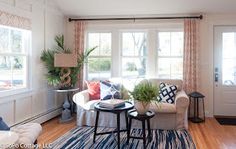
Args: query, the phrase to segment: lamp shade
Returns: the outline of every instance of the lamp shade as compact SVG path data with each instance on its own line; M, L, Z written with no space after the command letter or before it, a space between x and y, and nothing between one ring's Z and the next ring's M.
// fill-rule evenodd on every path
M77 58L75 54L67 54L62 53L58 54L54 54L54 67L76 67L77 65Z

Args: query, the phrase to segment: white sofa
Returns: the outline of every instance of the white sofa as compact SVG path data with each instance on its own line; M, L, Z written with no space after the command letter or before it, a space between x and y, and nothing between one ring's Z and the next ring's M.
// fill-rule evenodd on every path
M155 116L151 119L150 124L152 129L184 129L182 128L188 129L188 119L187 115L189 102L189 98L188 97L182 88L182 80L166 80L160 79L152 78L147 80L154 84L159 86L160 82L164 82L169 84L173 84L178 86L178 90L175 99L175 103L173 104L165 103L161 103L159 107L158 107L153 103L151 104L150 109L151 110L155 112ZM75 94L73 97L73 101L76 103L77 107L77 126L94 126L95 122L96 113L94 110L94 103L99 102L99 98L98 100L89 100L89 95L88 90L84 90ZM116 127L116 117L114 114L110 113L105 113L101 112L100 115L98 124L101 126L112 127ZM121 115L121 128L125 128L125 114ZM136 121L132 123L132 127L141 127L140 123Z

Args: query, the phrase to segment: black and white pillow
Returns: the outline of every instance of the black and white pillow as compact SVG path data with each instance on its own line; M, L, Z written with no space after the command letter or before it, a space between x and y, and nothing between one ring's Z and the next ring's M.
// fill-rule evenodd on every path
M175 85L170 85L166 83L161 82L159 86L160 90L159 91L159 101L167 103L173 104L175 100L175 96L177 92L177 86Z

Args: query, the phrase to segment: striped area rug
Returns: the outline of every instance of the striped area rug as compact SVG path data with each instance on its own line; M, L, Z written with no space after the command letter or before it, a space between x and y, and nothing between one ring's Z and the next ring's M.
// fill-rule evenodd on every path
M71 130L64 135L59 138L51 144L50 148L53 149L113 149L117 148L117 138L116 133L112 134L102 135L96 136L96 141L97 142L93 143L93 137L94 127L78 127ZM152 134L153 136L152 140L148 143L147 149L194 149L196 148L194 143L189 133L185 130L152 130ZM120 140L121 145L120 145L122 149L142 149L143 147L143 141L139 139L130 139L129 144L126 144L126 139L127 137L126 132L121 132L120 134L121 142ZM142 134L142 130L140 129L132 129L132 135L133 135L137 136ZM114 129L110 128L104 128L100 127L97 132L106 131L110 131Z

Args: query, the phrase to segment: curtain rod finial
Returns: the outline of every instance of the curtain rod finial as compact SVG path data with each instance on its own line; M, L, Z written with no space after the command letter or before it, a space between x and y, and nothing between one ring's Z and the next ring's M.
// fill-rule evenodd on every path
M70 18L67 20L70 22L72 22L72 19Z
M203 19L203 15L200 15L199 18L202 19Z

